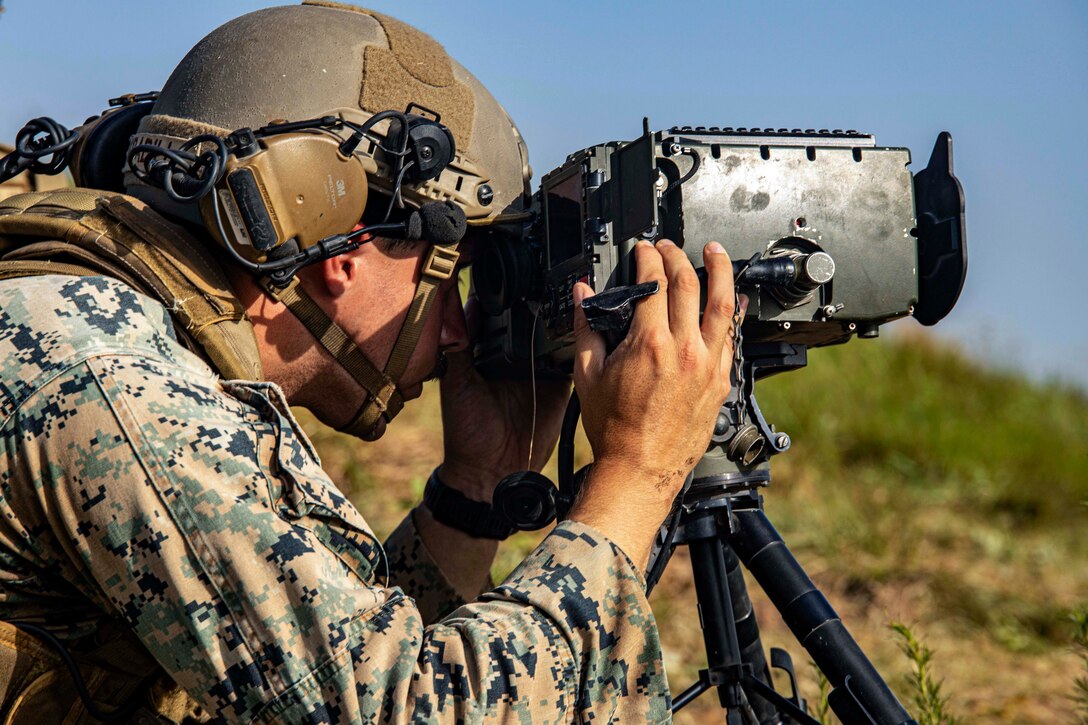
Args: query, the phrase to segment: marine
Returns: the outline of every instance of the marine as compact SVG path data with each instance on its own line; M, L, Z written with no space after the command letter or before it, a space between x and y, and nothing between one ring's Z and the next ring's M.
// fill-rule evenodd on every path
M79 188L19 194L0 201L0 708L8 723L53 722L665 722L671 718L666 672L643 573L655 533L708 439L717 410L728 393L734 314L731 263L719 244L703 250L710 279L703 319L697 278L684 252L668 241L636 248L639 280L659 282L664 291L640 305L628 339L610 355L578 309L575 383L595 461L575 508L507 578L496 586L487 574L503 531L489 502L497 481L530 461L538 470L555 444L567 389L561 384L544 389L535 417L526 383L483 380L472 367L470 331L455 275L490 230L523 217L530 173L524 143L502 106L432 38L392 18L350 5L313 1L250 13L210 33L180 63L129 143L124 190ZM372 155L359 161L372 180L353 245L305 266L283 287L255 268L276 261L239 242L244 232L185 199L170 178L207 179L204 139L267 126L308 147L334 136L343 164L367 150L351 137L379 113L413 104L433 112L426 133L448 129L450 156L437 178L413 177L403 163L392 177ZM327 475L288 406L306 406L324 423L373 441L432 376L441 371L445 458L427 483L431 494L382 542ZM393 210L397 199L409 210L437 202L459 234L445 235L437 221L413 241L409 215L400 238L370 218L372 208ZM274 245L281 260L317 247L308 227ZM283 130L282 121L341 118L307 130ZM280 206L274 223L287 225L295 207ZM310 160L310 174L335 171ZM658 420L688 421L662 431ZM594 293L579 283L577 301Z

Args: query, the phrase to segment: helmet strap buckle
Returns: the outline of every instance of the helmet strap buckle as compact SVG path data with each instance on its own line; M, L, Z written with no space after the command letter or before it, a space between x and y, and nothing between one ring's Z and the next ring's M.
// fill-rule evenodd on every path
M454 275L460 254L455 245L449 246L433 245L430 250L424 263L422 270L423 275L434 279L440 282L448 280Z

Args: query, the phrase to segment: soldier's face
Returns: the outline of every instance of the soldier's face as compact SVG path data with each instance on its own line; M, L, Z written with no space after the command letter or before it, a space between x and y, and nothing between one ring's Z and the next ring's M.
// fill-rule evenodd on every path
M379 243L365 245L356 253L358 264L348 287L337 302L337 321L376 365L384 368L395 344L414 295L427 249L423 244L408 246ZM420 337L407 368L399 383L406 398L418 397L422 391L422 383L432 377L439 363L440 353L462 351L469 345L463 309L457 290L457 281L454 277L442 283L426 318Z
M423 244L394 246L382 240L302 270L299 277L309 293L378 368L384 369L396 342L415 293L427 247ZM302 334L300 325L287 335L273 321L286 312L253 286L254 296L247 309L255 326L267 375L283 387L291 403L309 408L322 422L338 428L352 421L367 395L352 377L315 343L308 333ZM441 353L465 350L469 345L464 314L454 278L442 283L426 318L415 350L399 383L406 400L417 397L422 393L422 383L434 374ZM269 315L268 307L280 312Z
M457 352L467 349L469 345L464 312L458 291L456 277L441 284L438 296L429 312L424 328L408 369L401 381L402 391L407 399L417 398L422 392L422 383L440 376L445 366L442 358L446 353Z

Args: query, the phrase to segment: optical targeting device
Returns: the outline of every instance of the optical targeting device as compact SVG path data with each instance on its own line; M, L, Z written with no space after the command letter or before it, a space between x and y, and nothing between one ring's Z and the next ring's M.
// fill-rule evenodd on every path
M743 333L749 343L782 343L807 347L843 343L853 336L876 337L882 324L911 314L923 324L933 325L952 310L967 273L962 194L951 169L951 136L941 133L926 169L911 176L909 149L877 146L874 136L854 131L678 127L652 134L647 127L637 141L600 144L572 154L563 165L544 176L532 202L536 221L524 230L524 238L497 237L477 252L473 268L473 287L489 319L476 351L478 367L491 376L526 376L532 359L538 374L567 374L573 354L573 284L582 279L597 291L634 284L632 247L640 239L670 238L684 249L699 270L703 245L712 240L721 242L736 262L739 290L750 297Z
M829 705L844 723L900 725L914 723L764 515L761 489L771 484L769 459L791 447L790 436L767 423L755 399L755 380L806 365L808 348L877 336L880 325L909 314L929 326L946 316L958 299L967 270L963 193L953 173L951 135L939 135L927 168L912 176L908 149L879 147L871 135L848 131L682 127L651 133L647 123L636 141L600 144L572 154L562 166L545 175L533 202L535 220L518 234L494 238L477 252L472 283L488 318L476 351L478 368L491 376L568 375L573 355L573 285L581 279L598 293L582 302L588 323L613 350L627 333L638 300L657 293L657 282L636 284L632 248L641 239L669 238L685 250L700 274L704 244L719 240L732 256L737 291L750 297L744 324L736 329L731 392L719 411L708 447L658 533L646 581L652 590L677 546L688 546L708 659L698 681L674 699L674 713L708 690L715 689L729 722L816 724L801 699L789 653L773 647L766 656L740 565L745 564L830 683ZM564 416L558 451L558 488L538 472L524 471L508 475L496 488L492 503L513 528L531 531L567 514L585 474L574 470L574 435L581 408L575 392ZM775 690L770 668L786 672L790 693Z

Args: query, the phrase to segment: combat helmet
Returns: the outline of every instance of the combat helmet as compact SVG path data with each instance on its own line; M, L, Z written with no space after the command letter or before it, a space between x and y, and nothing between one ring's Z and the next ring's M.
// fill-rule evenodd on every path
M275 121L296 121L335 114L358 123L388 109L405 109L414 104L437 113L453 135L458 153L445 174L418 189L420 198L450 199L463 209L470 225L485 225L520 212L527 200L531 171L523 138L505 110L472 74L447 55L443 47L431 37L395 18L346 3L306 0L300 5L268 8L239 17L211 32L186 55L167 81L149 115L143 119L133 144L148 142L170 145L207 133L223 136L242 127L256 128ZM171 206L161 195L128 175L129 191L153 204ZM191 207L181 215L193 215Z
M460 208L471 227L524 219L531 173L522 137L506 112L474 76L449 57L441 45L422 32L391 17L348 4L309 0L300 5L268 8L232 20L202 39L178 65L130 142L130 162L132 148L177 148L198 137L225 137L238 130L333 116L346 124L336 131L342 139L384 112L421 110L445 126L456 150L440 175L405 185L402 198L410 207L436 200ZM369 394L358 414L343 430L368 440L375 437L404 404L397 384L411 356L439 282L454 273L457 245L434 246L426 259L419 287L384 371L377 368L298 286L265 289L286 305ZM195 204L186 204L129 170L125 177L128 191L162 212L203 225L222 242L222 237ZM388 181L380 173L367 176L372 191L389 192Z

